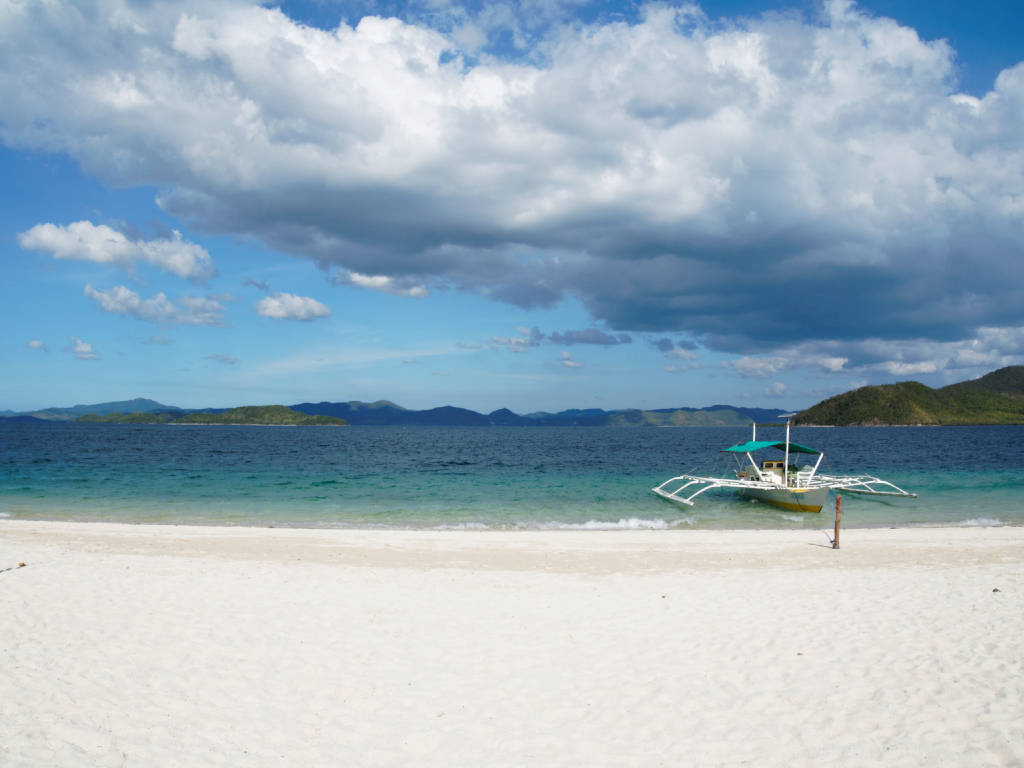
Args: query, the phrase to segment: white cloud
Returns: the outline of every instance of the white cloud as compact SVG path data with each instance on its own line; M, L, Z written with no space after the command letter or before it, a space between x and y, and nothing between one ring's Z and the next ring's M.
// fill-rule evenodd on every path
M985 370L1024 362L1024 326L1016 327L983 327L978 329L976 335L972 338L949 345L949 367L958 369L969 368Z
M681 347L677 347L666 352L664 356L671 359L686 360L696 360L698 356L694 351Z
M331 312L328 307L317 300L288 293L278 292L259 301L256 306L258 312L261 316L278 319L304 321L311 321L315 319L330 316Z
M429 292L425 286L406 279L400 279L382 275L367 275L349 270L340 270L331 278L336 285L348 285L365 288L385 293L413 298L422 298L428 296Z
M1018 326L1024 302L1024 251L1019 226L1024 197L1024 63L1005 70L981 99L956 93L956 54L945 41L924 41L912 30L843 2L825 2L818 21L777 14L712 24L693 6L647 5L637 21L540 27L507 18L505 6L470 13L450 4L435 5L438 27L372 17L327 32L292 22L280 10L234 0L140 4L107 0L74 15L58 4L8 10L0 56L0 138L8 145L66 153L109 184L158 186L160 205L209 232L250 234L276 249L312 259L350 284L412 296L436 284L471 291L527 307L552 306L568 294L578 297L603 329L648 332L685 331L707 347L742 353L791 345L807 338L958 340L983 327ZM461 58L460 42L474 52L497 29L511 31L519 57ZM118 256L141 245L106 237L104 258L146 260L193 275L162 253ZM764 296L768 278L775 295L799 297L799 311L785 312ZM538 16L560 19L556 4L541 4ZM90 40L90 45L53 45L54 40Z
M123 234L105 225L95 225L87 221L80 221L64 226L47 223L39 224L18 235L19 244L25 249L48 253L56 259L71 259L113 264L130 269L138 261L151 264L162 270L201 283L215 275L216 271L208 252L200 246L182 240L181 234L175 230L170 239L130 240Z
M47 345L42 341L33 339L27 342L27 347L30 349L42 351L48 351Z
M184 307L176 316L175 323L185 325L204 325L215 326L222 325L222 314L224 310L221 300L230 300L230 296L219 299L212 297L183 296L179 300Z
M666 364L663 368L666 372L673 373L680 373L686 371L691 371L700 369L702 366L696 362L689 362L685 364Z
M778 348L775 355L763 357L750 356L731 361L729 365L740 372L767 377L784 371L800 369L831 374L857 376L849 381L864 381L867 375L873 383L881 383L891 378L930 377L933 386L976 377L1000 367L1024 363L1024 326L1008 327L981 327L970 338L954 341L938 341L921 338L907 339L870 339L847 341L809 341Z
M91 284L86 284L84 294L98 303L102 310L109 313L131 316L143 321L165 325L200 325L215 326L222 325L223 306L219 301L209 298L185 296L180 299L181 307L174 304L161 291L148 299L144 299L136 292L122 285L116 286L107 291L95 290Z
M561 354L561 365L572 368L580 368L585 365L581 362L577 361L573 359L571 353L564 351Z
M76 359L85 360L92 360L100 358L94 350L92 345L77 337L71 337L70 341L72 345L71 349L72 353Z
M838 372L842 370L845 365L849 362L849 359L845 357L835 357L826 356L817 360L818 364L827 371Z
M788 386L784 383L780 381L775 381L764 390L765 394L772 397L781 397L787 392Z
M789 361L781 357L772 357L768 358L760 357L745 356L728 362L736 371L745 376L768 377L784 370L789 366Z
M544 334L535 326L531 328L516 328L520 335L507 337L499 336L492 336L491 341L494 345L506 348L513 352L522 352L529 348L538 346L544 338Z
M893 376L903 376L935 373L939 367L938 363L931 361L925 361L910 363L899 361L890 361L883 364L881 367Z

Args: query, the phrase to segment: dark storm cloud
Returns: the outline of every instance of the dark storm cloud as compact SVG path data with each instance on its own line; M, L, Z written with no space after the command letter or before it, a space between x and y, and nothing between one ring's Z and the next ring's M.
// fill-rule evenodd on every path
M523 307L549 307L575 295L613 340L627 332L683 333L709 347L749 354L812 342L925 339L940 343L1024 323L1024 64L1004 71L982 100L955 93L954 52L943 42L922 41L915 32L841 2L826 3L820 24L776 16L711 27L694 7L650 7L633 23L554 28L543 40L544 66L492 59L471 66L458 53L487 47L470 41L480 17L448 16L442 32L392 19L372 18L329 32L297 25L277 10L237 2L141 5L111 2L68 15L47 7L6 10L0 53L0 134L7 145L65 152L112 183L158 185L161 206L207 232L252 235L274 249L312 259L338 283L415 297L439 287L474 292ZM828 368L851 354L825 354Z
M568 330L563 333L557 331L550 334L548 338L551 343L562 345L585 344L604 346L611 346L632 343L632 338L626 333L612 334L606 333L597 329L586 329L584 330Z

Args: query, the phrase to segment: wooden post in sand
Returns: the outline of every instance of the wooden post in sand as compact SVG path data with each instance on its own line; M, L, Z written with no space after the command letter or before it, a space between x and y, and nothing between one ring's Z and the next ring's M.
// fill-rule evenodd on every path
M833 549L839 549L839 538L840 524L842 515L841 504L841 495L837 493L836 496L834 533L833 544Z

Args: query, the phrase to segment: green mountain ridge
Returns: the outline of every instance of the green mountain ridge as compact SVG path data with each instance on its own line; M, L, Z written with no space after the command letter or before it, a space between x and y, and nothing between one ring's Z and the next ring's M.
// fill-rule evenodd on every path
M346 421L337 417L304 414L282 405L243 406L216 413L199 412L184 414L167 412L116 414L91 414L78 418L77 422L88 423L169 424L174 425L244 425L267 426L348 426Z
M963 425L1024 424L1024 366L1010 366L992 372L977 379L958 383L935 389L914 381L864 387L829 398L799 413L794 419L794 424L838 426L865 425Z

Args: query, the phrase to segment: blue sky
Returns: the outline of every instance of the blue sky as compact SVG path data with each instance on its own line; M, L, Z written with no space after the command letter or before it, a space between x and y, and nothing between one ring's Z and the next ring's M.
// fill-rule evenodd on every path
M0 5L0 246L3 266L0 412L141 397L185 407L386 399L417 409L452 404L479 410L703 406L721 402L798 409L858 385L915 379L937 387L1024 361L1024 30L1009 2L776 0L651 4L525 0L504 3L404 2L134 2L99 0Z

